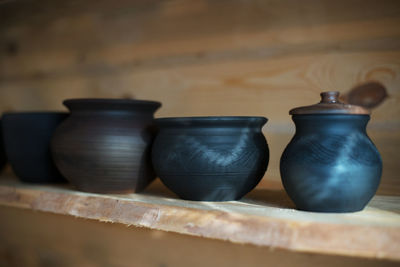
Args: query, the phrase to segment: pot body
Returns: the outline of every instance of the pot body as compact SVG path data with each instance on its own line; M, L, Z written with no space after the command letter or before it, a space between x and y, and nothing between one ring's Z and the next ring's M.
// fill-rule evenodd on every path
M66 182L55 166L51 157L50 148L50 140L57 126L68 117L68 113L56 112L16 112L14 113L5 113L3 116L3 131L6 154L14 173L18 176L21 181L35 183L43 183Z
M100 99L76 99L63 102L71 111L71 116L58 127L52 141L52 149L53 157L57 166L65 177L80 190L84 191L102 193L118 193L137 192L143 190L155 177L150 162L150 147L154 136L153 115L161 103L155 102L134 100Z
M6 154L5 149L4 139L3 130L3 123L1 119L0 122L0 171L3 170L3 169L7 162Z
M159 131L154 143L152 151L152 161L156 172L164 184L181 198L189 200L216 201L226 201L239 199L254 188L262 178L267 168L269 157L267 142L261 131L262 126L267 122L267 118L259 117L195 117L191 118L168 118L156 120Z
M329 114L330 115L292 115L296 126L296 134L286 148L281 158L280 169L283 184L288 194L299 209L308 211L325 212L350 212L362 210L374 195L379 185L382 171L382 161L379 153L374 145L367 135L366 126L371 117L367 115Z

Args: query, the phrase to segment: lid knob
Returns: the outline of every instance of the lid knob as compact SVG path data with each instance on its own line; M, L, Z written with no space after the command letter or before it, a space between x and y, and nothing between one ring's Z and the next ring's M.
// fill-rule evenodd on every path
M362 108L364 107L354 105L346 104L339 101L339 91L328 91L321 93L321 101L317 104L312 105L308 106L304 106L295 108L289 111L289 114L293 115L316 114L349 114L362 115L366 115L370 114L369 110Z
M328 92L323 92L319 95L321 95L321 102L319 103L342 103L339 100L339 94L341 94L337 91L326 91Z

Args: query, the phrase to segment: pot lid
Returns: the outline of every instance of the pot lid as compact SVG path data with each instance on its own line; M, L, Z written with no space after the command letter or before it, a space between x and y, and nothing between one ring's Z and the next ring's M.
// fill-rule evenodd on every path
M318 103L313 105L294 108L294 109L290 110L289 115L307 114L345 114L366 115L370 114L370 111L360 106L347 104L339 101L339 92L334 91L321 92L321 101Z

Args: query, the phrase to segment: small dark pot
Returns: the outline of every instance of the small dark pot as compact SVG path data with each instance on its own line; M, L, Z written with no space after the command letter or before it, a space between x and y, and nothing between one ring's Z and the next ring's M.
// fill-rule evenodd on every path
M70 109L72 115L58 127L52 140L52 147L53 157L58 168L65 177L80 190L89 192L108 193L117 193L138 192L144 189L155 177L154 173L151 167L150 148L154 135L153 120L153 114L161 106L159 102L117 99L74 99L64 101L64 105Z
M50 147L50 140L56 128L68 115L68 113L56 112L17 112L15 113L5 113L3 116L3 131L6 154L14 172L23 182L38 183L49 183L66 182L59 172L56 168L51 158Z
M3 169L7 162L6 154L5 150L4 141L3 132L3 128L2 124L3 124L2 120L0 120L0 172Z
M267 122L267 118L259 117L195 117L191 118L165 118L156 120L159 131L154 143L152 153L153 165L157 174L165 185L183 199L209 201L226 201L239 199L254 188L262 178L267 168L269 157L269 152L266 140L261 131L262 126Z
M382 163L381 158L376 148L366 133L366 126L371 116L366 115L328 114L324 115L292 115L296 126L296 134L286 148L281 158L280 168L283 184L288 194L299 209L308 211L323 212L350 212L362 210L374 195L379 185L382 171Z

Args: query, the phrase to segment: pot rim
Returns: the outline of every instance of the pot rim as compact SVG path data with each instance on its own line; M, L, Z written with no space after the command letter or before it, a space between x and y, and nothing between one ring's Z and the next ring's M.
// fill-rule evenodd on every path
M66 111L8 111L2 113L2 117L7 116L5 117L12 116L14 117L19 116L42 116L61 115L67 115L70 113Z
M144 108L144 110L148 110L153 112L162 106L161 102L148 100L131 99L111 98L74 98L70 99L67 99L62 102L70 111L77 110L89 110L93 109L98 110L130 110L138 108Z
M159 118L155 119L156 124L162 126L172 125L181 126L203 125L205 124L210 125L210 124L214 125L218 125L222 123L231 123L243 125L252 124L259 125L263 125L269 120L265 117L259 116L190 116L186 117L169 117Z
M67 99L63 101L64 106L65 105L71 103L79 103L92 104L90 103L97 104L103 103L108 104L129 104L150 105L157 105L161 106L161 102L149 100L133 99L112 98L70 98L72 99Z

